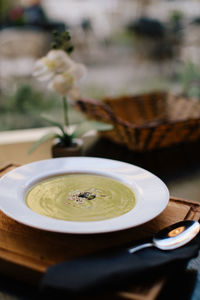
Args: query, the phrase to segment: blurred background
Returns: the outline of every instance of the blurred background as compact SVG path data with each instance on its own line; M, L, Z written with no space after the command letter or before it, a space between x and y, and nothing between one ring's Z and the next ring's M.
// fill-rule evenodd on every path
M146 92L154 90L164 90L181 94L187 97L200 97L200 1L195 0L69 0L1 0L0 41L0 131L48 126L38 115L44 111L58 115L60 102L56 95L48 90L46 86L38 83L32 76L33 63L48 52L52 39L52 32L55 28L59 32L66 30L70 31L75 49L72 55L75 60L85 64L88 70L87 75L80 87L81 96L100 99L106 96L115 96Z

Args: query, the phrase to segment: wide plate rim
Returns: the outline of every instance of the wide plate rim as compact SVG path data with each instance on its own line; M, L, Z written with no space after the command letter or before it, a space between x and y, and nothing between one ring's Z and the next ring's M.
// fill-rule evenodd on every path
M166 207L169 201L169 192L167 187L161 179L147 170L135 165L120 161L105 158L93 157L70 157L49 159L37 161L18 167L3 175L0 181L0 210L9 217L22 224L38 229L54 232L74 234L91 234L104 233L118 231L127 229L141 225L157 217ZM123 182L132 188L136 194L137 202L135 208L129 212L121 216L114 218L100 221L84 222L63 221L39 215L27 207L24 199L25 195L34 182L44 179L48 176L58 175L62 173L67 173L73 171L86 172L108 176Z

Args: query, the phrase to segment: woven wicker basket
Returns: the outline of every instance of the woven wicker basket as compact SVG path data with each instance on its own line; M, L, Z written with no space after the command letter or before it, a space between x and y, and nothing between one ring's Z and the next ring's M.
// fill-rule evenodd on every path
M88 118L106 122L114 125L114 130L103 132L101 134L106 137L117 143L125 145L132 150L140 152L169 147L177 144L197 141L200 137L200 102L196 99L186 99L180 96L176 96L163 92L158 92L132 96L128 96L112 99L114 98L107 98L102 101L87 99L81 99L77 101L76 105L82 112L86 114Z

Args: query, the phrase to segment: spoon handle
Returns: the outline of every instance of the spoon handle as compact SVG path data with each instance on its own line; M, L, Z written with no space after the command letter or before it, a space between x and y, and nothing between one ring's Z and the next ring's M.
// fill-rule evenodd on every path
M138 245L128 249L128 251L130 254L135 253L135 252L140 250L144 248L151 247L155 246L154 245L153 243L146 243L144 244Z

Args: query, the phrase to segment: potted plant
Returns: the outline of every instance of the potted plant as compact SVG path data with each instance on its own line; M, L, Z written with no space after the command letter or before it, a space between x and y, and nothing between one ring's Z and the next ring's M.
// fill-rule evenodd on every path
M60 95L61 95L63 107L63 116L64 122L53 120L46 116L41 116L52 125L58 128L58 132L52 132L45 135L33 144L29 151L30 154L33 151L42 143L50 139L54 141L52 148L52 157L67 156L71 156L80 155L81 152L82 140L79 139L87 132L92 129L104 131L105 130L112 130L112 125L100 122L87 120L72 127L69 123L68 111L69 101L73 99L77 99L79 95L77 86L77 82L83 77L86 72L85 66L74 61L69 55L73 51L73 47L70 42L71 38L69 32L64 32L60 35L55 31L55 41L52 45L52 49L43 57L36 62L33 72L33 76L34 76L41 81L45 81Z

